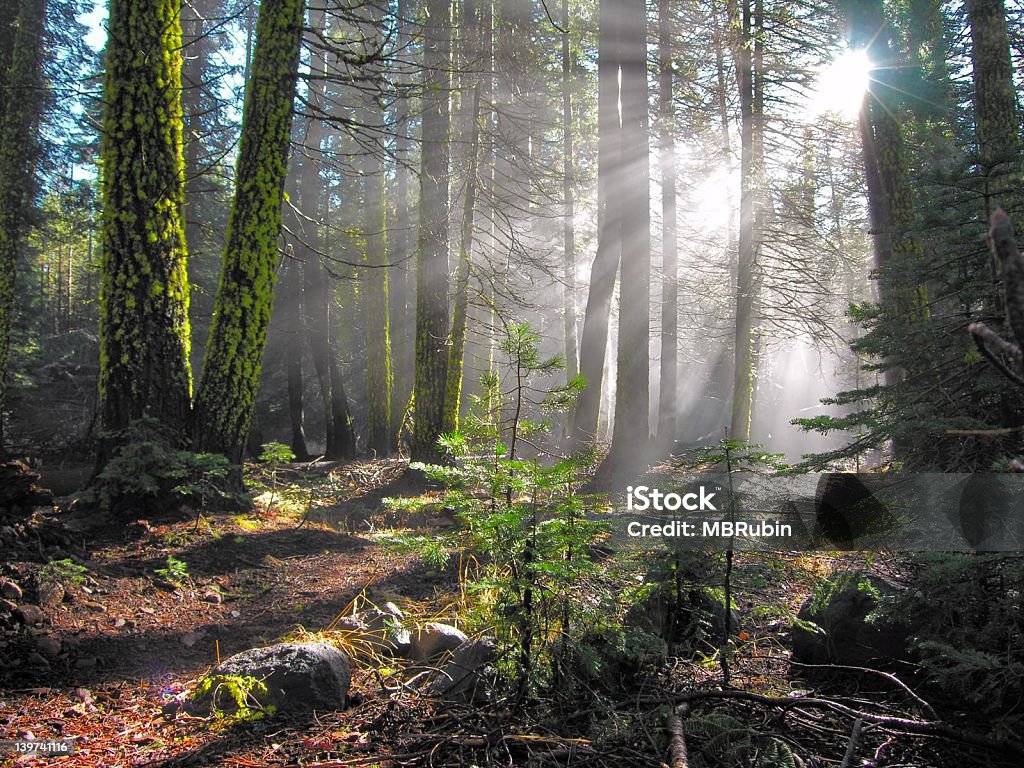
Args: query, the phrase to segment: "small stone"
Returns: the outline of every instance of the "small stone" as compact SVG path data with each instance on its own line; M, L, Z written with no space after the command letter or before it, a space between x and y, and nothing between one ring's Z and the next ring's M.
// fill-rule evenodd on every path
M23 591L17 584L11 581L4 581L0 587L0 593L2 593L4 597L14 601L20 600L23 596Z
M39 598L41 606L50 609L55 608L62 603L65 595L65 588L58 582L45 582L39 586Z
M93 694L89 689L82 687L74 688L73 695L74 697L85 703L91 703L93 699Z
M50 658L54 658L58 656L62 649L62 642L57 638L45 635L41 635L36 640L36 648L42 655Z
M87 601L85 604L87 608L91 611L99 613L106 613L107 611L106 606L96 602Z
M241 614L240 613L240 612L236 610L232 610L230 613L231 617L235 618L239 618Z
M28 604L17 607L14 612L15 617L23 623L29 626L34 626L42 622L43 618L43 612L38 606Z
M124 618L119 618L114 621L113 628L120 628L125 627L127 623Z
M203 631L192 631L184 634L181 638L182 645L187 648L192 648L199 640L203 639L207 634Z
M209 591L204 594L203 599L204 601L215 604L221 604L223 601L223 597L218 593L213 591Z

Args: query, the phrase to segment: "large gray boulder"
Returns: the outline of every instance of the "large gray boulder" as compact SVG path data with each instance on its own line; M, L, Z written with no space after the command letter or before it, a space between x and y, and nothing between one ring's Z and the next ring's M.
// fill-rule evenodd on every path
M189 709L194 712L218 711L231 716L258 716L310 708L333 710L344 708L351 678L349 661L343 652L334 646L323 643L282 643L271 646L251 649L226 659L198 683L193 693Z
M879 666L910 657L907 651L909 628L874 613L881 598L894 592L895 587L881 579L865 574L855 573L841 576L820 587L802 606L792 629L792 655L795 661L811 664L836 664L852 666Z
M420 627L413 633L409 659L419 662L436 661L453 652L468 640L467 635L455 627L446 624L431 622Z
M429 673L421 679L421 689L428 695L454 702L467 703L486 701L490 696L489 676L490 667L496 656L496 649L494 641L486 636L465 642L456 649L451 659L440 668Z

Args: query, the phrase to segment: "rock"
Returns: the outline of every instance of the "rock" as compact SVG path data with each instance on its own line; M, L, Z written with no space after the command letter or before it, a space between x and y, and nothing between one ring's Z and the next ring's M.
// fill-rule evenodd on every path
M58 582L47 581L42 583L39 587L39 600L42 607L51 610L55 608L63 602L65 594L65 588Z
M43 611L37 606L29 604L25 604L17 607L14 612L15 618L29 626L34 626L42 622L43 618Z
M375 607L362 612L353 617L361 626L365 634L363 641L374 648L378 652L382 651L401 656L408 656L412 645L412 640L409 631L402 625L406 615L393 603L389 602L384 605L383 610Z
M106 606L100 603L91 601L86 601L85 605L90 611L98 613L106 613L107 611Z
M50 669L50 664L43 656L36 652L31 652L26 657L26 661L30 666L41 669Z
M41 476L34 472L23 462L15 460L0 465L0 511L7 510L25 510L33 507L53 504L53 494L48 490L39 487L36 483Z
M456 649L452 657L441 669L431 672L423 678L421 689L429 696L441 697L454 702L470 703L488 700L490 693L488 670L496 655L495 643L491 638L484 637L467 641Z
M57 638L45 635L41 635L36 640L36 648L44 657L54 658L58 656L62 649L62 642Z
M351 677L349 660L338 648L324 643L281 643L276 645L248 650L226 659L198 683L188 708L194 713L207 713L215 709L231 715L245 709L268 713L313 708L337 710L344 707Z
M446 654L453 652L460 646L468 640L467 636L460 630L452 626L440 623L429 623L417 629L412 638L411 647L408 654L410 659L420 662L439 659Z
M856 573L843 575L821 587L802 605L792 630L792 656L797 661L810 664L838 664L854 666L870 666L911 657L907 648L910 633L908 628L889 621L867 619L878 605L878 598L893 593L896 587L874 576Z
M0 593L2 593L3 597L13 601L19 601L23 596L23 592L19 585L11 581L4 581L0 587Z
M210 603L216 604L220 604L224 601L222 595L214 591L207 591L203 596L203 600Z
M17 606L14 602L6 599L0 599L0 614L11 614L16 610Z

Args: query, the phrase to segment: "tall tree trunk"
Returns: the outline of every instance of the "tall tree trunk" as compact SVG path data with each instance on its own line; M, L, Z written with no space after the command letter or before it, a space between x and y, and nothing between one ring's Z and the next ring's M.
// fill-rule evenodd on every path
M100 390L103 426L109 433L125 429L133 421L148 416L173 431L184 431L189 413L192 380L189 362L189 342L187 259L182 217L184 178L182 143L180 25L178 0L111 0L104 86L102 272L100 315Z
M740 36L735 46L735 55L740 101L741 125L741 191L736 294L736 313L734 343L733 398L730 433L734 439L749 440L753 402L755 365L754 356L754 310L756 302L756 278L758 242L756 201L759 195L761 160L757 151L762 141L756 134L760 123L756 109L760 97L756 92L762 80L754 65L754 36L761 32L752 25L752 0L743 0L738 12Z
M36 129L41 113L43 48L45 39L45 0L0 0L0 458L4 455L4 409L18 258L32 197L32 184L38 153Z
M225 454L233 463L240 464L258 388L267 328L271 313L283 190L302 35L304 4L299 0L263 0L259 12L251 75L247 91L236 176L236 190L229 221L222 273L194 416L195 435L200 449Z
M414 315L412 311L411 276L415 264L410 234L414 227L409 192L410 171L408 167L410 142L409 133L410 111L408 97L400 93L395 101L395 194L393 223L388 228L390 322L394 379L391 400L392 445L398 445L398 435L413 386L413 349L410 342L414 337ZM397 0L397 50L405 51L409 43L411 0Z
M385 176L383 164L378 154L373 150L365 152L362 164L365 194L364 233L366 240L363 302L366 351L366 368L365 387L367 403L366 448L379 457L390 453L392 442L391 405L393 381L388 293L389 289L389 275L387 267L387 250ZM381 10L371 5L368 10L368 23L363 25L363 37L371 49L383 41L383 33L378 31L381 24ZM368 126L385 126L381 108L374 94L367 93L363 95L365 105L362 111L364 124Z
M661 309L661 350L658 439L663 446L670 446L677 433L678 366L678 266L676 210L676 174L674 132L675 126L673 102L673 72L671 42L670 5L669 0L659 0L659 111L660 155L662 190L662 286Z
M305 126L298 204L302 214L297 223L301 237L296 247L296 256L304 263L304 325L318 385L325 426L325 456L333 461L355 456L355 438L336 350L333 289L332 278L324 264L323 243L319 222L327 218L325 186L319 172L319 165L323 160L323 122L316 114L325 110L325 52L314 44L312 48L310 66L311 78L307 98L313 113ZM316 33L326 34L326 10L312 7L309 11L309 28Z
M620 59L618 0L599 0L598 99L598 246L592 268L580 346L580 371L586 386L579 397L573 426L575 442L579 445L593 442L597 437L612 299L622 246L622 212L613 202L614 191L622 180L622 141L619 116L619 88L618 83Z
M475 0L463 0L462 11L463 49L461 55L461 65L463 73L463 111L461 131L466 149L465 187L459 241L459 257L455 275L454 298L452 312L451 343L449 350L444 412L444 433L458 430L463 386L467 326L469 307L469 285L477 196L479 147L480 141L479 116L481 105L481 76L474 68L478 66L480 30ZM467 89L469 98L464 97Z
M1007 20L1003 0L968 0L965 4L971 32L975 114L975 133L986 183L985 193L987 214L1001 206L1012 213L1021 200L1021 125L1017 106L1007 29Z
M563 170L562 177L563 207L563 308L565 363L567 384L575 379L579 371L577 331L575 258L575 185L573 131L573 59L571 51L569 1L563 0L561 21L563 28L561 35L562 97L562 148ZM567 434L571 429L571 423L567 428Z
M620 4L621 85L620 96L622 123L621 130L623 179L613 192L614 205L622 210L622 253L620 263L620 297L615 416L611 454L614 463L626 466L649 441L650 315L650 282L651 260L650 229L650 194L646 3L642 0L629 0Z
M287 388L291 434L290 448L298 460L305 461L309 458L304 429L304 405L303 400L304 386L302 362L301 283L301 265L291 259L285 267L284 283L295 283L286 293L296 299L284 308L289 316L285 332L286 354Z
M436 443L443 430L443 416L447 371L448 311L448 216L449 194L448 161L451 24L451 4L440 0L427 0L427 19L424 29L424 94L422 112L422 159L420 179L420 213L417 285L414 430L411 449L412 459L430 461L439 459Z

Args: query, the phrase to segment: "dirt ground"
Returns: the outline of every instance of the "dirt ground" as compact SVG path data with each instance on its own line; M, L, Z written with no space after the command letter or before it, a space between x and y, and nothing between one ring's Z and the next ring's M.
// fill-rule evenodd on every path
M438 571L382 542L382 497L434 494L407 473L401 461L378 461L305 469L298 494L289 471L261 480L269 488L251 512L97 526L71 509L53 516L69 540L63 547L25 538L0 567L0 576L23 585L26 601L44 602L39 577L46 562L78 557L85 570L70 578L62 600L51 599L39 627L6 631L0 643L0 739L73 739L77 752L69 757L8 756L7 763L55 766L305 766L310 767L436 765L657 765L666 758L659 698L672 702L672 692L715 687L719 669L714 659L672 662L641 670L626 684L631 700L604 703L599 738L551 726L595 715L593 711L529 714L502 707L460 708L427 699L404 687L387 665L357 665L348 709L242 723L189 716L168 706L222 658L246 649L276 642L301 628L315 631L327 627L362 594L378 604L392 600L414 617L457 623L458 579L454 570ZM740 557L735 594L744 622L732 673L735 688L783 697L806 685L790 665L785 637L792 617L817 578L838 567L833 557ZM825 756L801 765L839 765L849 739L849 722L811 710L772 712L743 701L723 703L733 718L760 719L775 732L792 734L793 746ZM944 765L936 743L903 738L871 725L866 753L894 757L857 765ZM858 680L852 701L891 703L893 714L905 713L906 702L884 681ZM452 524L441 509L414 522L422 531ZM50 652L32 656L35 645Z

